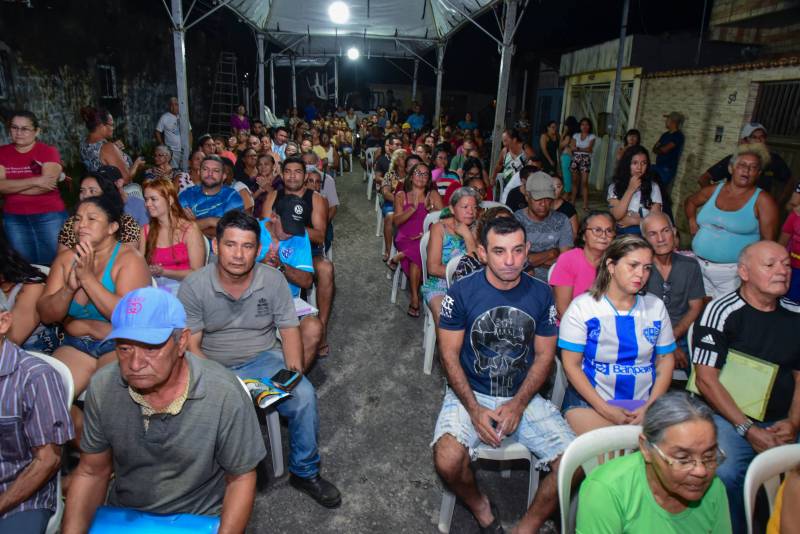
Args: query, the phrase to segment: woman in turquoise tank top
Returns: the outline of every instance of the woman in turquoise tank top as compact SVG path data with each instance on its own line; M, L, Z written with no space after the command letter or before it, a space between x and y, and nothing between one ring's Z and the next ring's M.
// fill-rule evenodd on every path
M134 289L150 285L151 280L147 265L141 255L134 247L120 243L118 237L122 212L120 206L105 197L89 197L79 203L76 212L75 229L79 242L75 247L58 254L51 268L43 294L36 307L44 324L63 323L65 335L61 345L53 355L69 367L75 384L75 396L79 395L86 387L93 373L100 367L115 360L114 342L102 342L111 330L110 317L121 297ZM73 410L73 417L77 429L80 422Z
M447 264L453 257L476 252L476 242L470 228L477 218L477 213L481 195L476 190L470 187L463 187L456 190L451 196L449 205L452 216L442 220L431 227L427 251L427 279L421 287L423 299L432 311L435 324L438 325L441 302L447 290L446 271Z
M738 286L737 263L740 252L748 245L763 239L772 240L776 239L778 224L778 207L773 197L755 186L761 172L769 161L769 156L762 144L745 144L739 146L730 163L731 180L721 184L707 186L686 200L685 207L693 239L692 247L700 263L707 295L715 298L735 290Z

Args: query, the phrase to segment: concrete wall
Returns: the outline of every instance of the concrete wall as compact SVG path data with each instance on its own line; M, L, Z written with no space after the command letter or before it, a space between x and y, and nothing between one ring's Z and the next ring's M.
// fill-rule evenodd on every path
M742 125L750 120L757 96L759 82L800 79L800 67L796 63L792 66L770 67L748 70L738 70L734 67L707 69L696 74L675 75L667 77L655 75L642 79L636 126L642 132L642 144L649 148L653 146L665 129L663 114L678 110L687 117L683 128L686 140L672 194L673 202L681 206L684 199L698 189L697 178L709 167L734 150ZM686 229L686 221L681 208L674 209L678 225ZM724 128L721 140L715 140L717 126Z

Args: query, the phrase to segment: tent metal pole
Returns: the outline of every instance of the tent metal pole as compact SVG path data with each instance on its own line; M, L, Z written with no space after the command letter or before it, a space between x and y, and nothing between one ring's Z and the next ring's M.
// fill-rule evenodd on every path
M333 59L334 69L334 105L338 110L339 104L339 86L338 63L338 58L334 57Z
M439 43L436 50L437 54L436 82L435 105L435 114L432 123L441 129L441 106L442 92L443 70L443 65L445 49L445 43Z
M412 102L417 100L417 82L418 78L419 60L415 59L414 61L414 65L412 83L412 92L411 96Z
M606 149L605 176L601 178L601 185L604 185L606 179L612 176L615 160L612 156L613 141L617 136L619 128L619 111L621 94L622 78L622 70L624 60L628 13L630 0L624 0L622 14L617 62L614 83L614 87L612 105L611 119L608 129L608 141Z
M492 146L490 164L491 173L496 166L501 147L502 132L505 126L508 90L512 58L514 51L513 39L516 20L517 5L519 0L505 0L507 5L505 16L503 36L503 45L501 49L501 56L498 87L496 102L495 118L492 133Z
M292 106L297 109L297 99L296 76L296 70L295 59L293 55L290 57L291 63L291 71L292 93Z
M264 70L265 42L265 36L261 31L256 34L258 49L258 63L257 67L258 77L258 107L259 105L258 116L263 123L266 120L265 107L265 74Z
M190 153L190 130L186 65L185 50L185 28L183 23L182 0L171 0L173 27L173 42L176 74L177 96L179 104L179 123L181 142L181 153L178 159L182 168L188 168L188 160Z
M523 86L522 90L521 107L520 105L521 110L527 110L527 100L528 78L528 69L525 69L523 75Z
M271 106L271 110L273 114L277 114L276 107L276 94L275 85L274 62L271 56L269 61L270 77Z

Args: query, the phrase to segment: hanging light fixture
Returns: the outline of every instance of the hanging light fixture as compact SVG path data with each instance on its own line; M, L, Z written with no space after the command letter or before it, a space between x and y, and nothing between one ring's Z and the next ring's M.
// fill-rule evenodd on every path
M360 56L360 52L358 48L354 47L350 47L347 51L346 53L348 58L353 61L357 60Z
M348 5L342 1L336 1L331 3L329 7L328 12L330 19L336 24L342 24L346 23L349 19L350 13Z

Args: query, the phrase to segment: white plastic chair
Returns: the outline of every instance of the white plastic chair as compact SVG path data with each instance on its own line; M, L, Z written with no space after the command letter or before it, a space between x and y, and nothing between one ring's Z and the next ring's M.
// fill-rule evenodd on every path
M464 254L459 254L452 257L448 262L446 266L446 280L449 288L452 284L452 279L459 262L463 255Z
M273 466L274 477L278 478L282 476L284 472L284 465L279 414L273 405L264 409L267 429L270 445L271 458ZM250 392L243 380L237 376L237 379L245 390L248 398L252 399Z
M800 463L800 444L789 444L769 449L756 456L749 465L744 479L744 497L745 513L748 534L753 534L753 518L756 496L759 488L763 485L768 499L770 513L773 510L776 496L781 480L780 475L792 469ZM791 504L784 501L784 507Z
M554 262L554 264L550 266L548 270L547 277L548 285L550 282L550 280L556 264Z
M204 244L205 254L205 264L206 266L209 262L211 254L211 245L209 239L204 236L202 238Z
M379 197L381 196L380 192L376 193L375 205L375 209L377 217L376 229L375 236L380 238L383 234L383 212L380 205L379 201ZM383 250L383 244L381 244L381 250Z
M42 353L27 351L31 355L43 360L56 370L60 377L65 391L65 398L68 409L72 402L74 394L74 385L72 376L68 367L61 361L51 356ZM60 531L60 526L64 511L64 504L62 496L61 477L60 469L56 476L56 510L50 518L47 525L46 534L55 534Z
M594 430L577 437L567 448L562 456L558 473L558 488L562 533L571 534L575 532L575 519L578 502L571 498L571 486L573 477L578 468L582 467L587 476L599 465L597 457L602 457L603 463L613 458L638 450L638 440L642 427L638 425L618 425Z
M693 349L692 343L692 339L694 323L691 323L686 335L687 339L688 350L687 359L691 362L692 355ZM682 369L674 369L672 379L675 381L680 381L685 382L689 380L689 375L686 370Z
M480 202L480 207L483 209L489 209L497 207L502 207L507 208L509 207L505 204L501 202L485 200Z
M389 275L392 280L392 287L390 299L390 303L395 304L397 299L398 287L404 291L406 288L408 279L399 265L395 270L393 275ZM392 245L389 257L393 258L398 252L394 244Z
M48 266L36 264L32 264L32 266L39 270L45 277L49 276L50 271L50 267Z
M423 370L425 374L431 374L432 368L433 356L435 351L436 337L436 329L433 314L427 303L423 303L424 310L423 337L424 361ZM427 279L427 248L430 237L430 233L426 231L420 240L420 249L422 264L422 281L423 285Z
M123 189L128 196L138 198L144 200L143 191L140 185L136 183L131 183L123 187Z
M424 220L423 225L423 233L427 233L430 229L431 225L439 221L441 217L442 210L434 211L427 214Z

